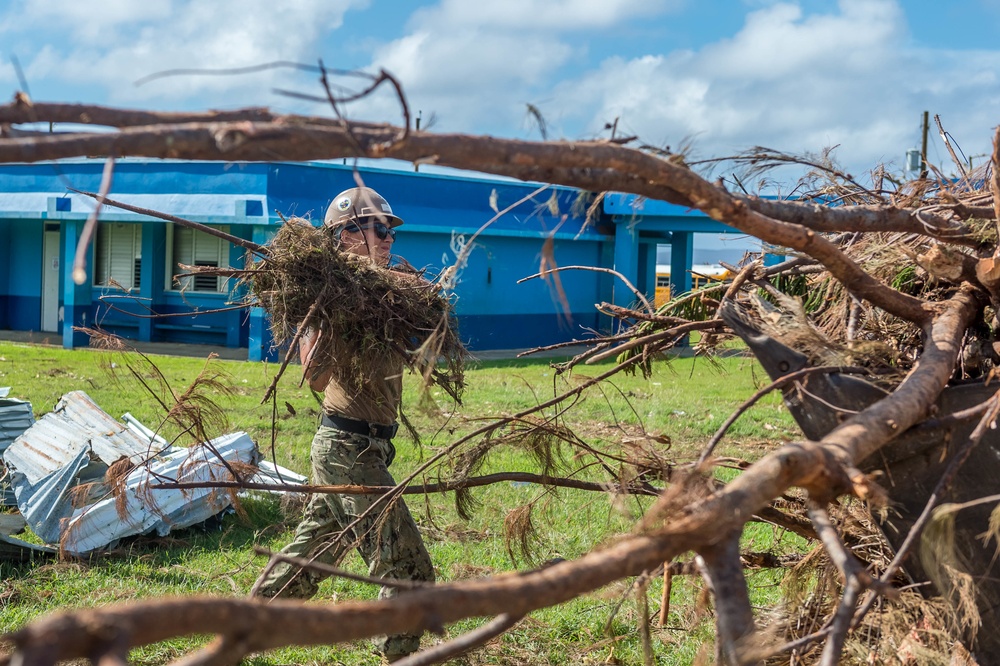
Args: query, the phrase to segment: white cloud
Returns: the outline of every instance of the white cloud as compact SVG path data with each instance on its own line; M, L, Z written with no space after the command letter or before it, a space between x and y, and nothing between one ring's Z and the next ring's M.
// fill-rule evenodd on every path
M20 48L28 48L23 35L36 27L63 31L64 39L43 46L21 61L29 81L62 82L79 86L99 86L113 103L156 100L181 105L197 94L197 105L237 106L261 103L262 94L275 86L303 80L303 76L291 70L276 70L245 77L184 76L158 80L137 88L132 83L145 75L177 68L235 68L281 60L315 63L319 39L340 25L348 8L366 5L368 0L289 0L280 3L269 0L153 0L89 3L78 0L32 0L10 10L0 19L0 35L20 36Z
M565 62L572 51L568 45L536 35L517 35L472 30L445 38L427 31L420 31L407 36L382 49L377 64L399 77L411 92L465 96L475 95L490 89L500 91L523 86L535 86L547 81L551 73ZM516 66L511 65L511 60L516 60Z
M564 43L527 36L471 31L443 40L427 32L413 33L380 49L372 70L381 68L391 73L401 82L412 112L421 110L426 117L433 116L438 120L437 131L486 131L490 128L500 128L504 134L520 123L526 108L525 103L533 101L540 94L548 95L548 87L554 72L572 56L572 49ZM351 107L352 116L358 118L395 119L398 115L398 102L387 93L362 100Z
M895 1L842 0L835 11L806 17L796 5L775 4L750 13L738 34L696 50L629 59L610 58L585 76L558 84L556 95L572 121L584 122L590 135L598 134L605 123L618 117L624 133L635 133L648 143L677 146L691 138L699 157L717 157L758 145L794 152L814 152L839 144L838 154L851 169L862 170L882 160L899 162L918 137L918 114L925 109L944 114L955 137L966 136L969 147L982 145L989 127L996 124L1000 52L950 54L915 50L909 46L904 17Z
M888 0L841 0L838 13L804 17L800 7L792 4L779 4L749 14L742 30L731 39L723 40L704 49L700 59L705 71L732 79L744 77L780 79L812 70L817 75L837 74L845 69L872 66L872 57L879 57L901 44L905 17L895 2Z
M162 79L135 89L134 79L165 69L237 67L279 60L313 63L322 55L333 66L343 59L343 49L363 43L371 49L370 72L383 67L401 80L413 113L438 116L437 130L539 136L527 121L526 102L541 109L553 137L586 138L601 135L605 124L619 118L619 134L638 134L645 142L676 147L690 137L700 157L724 155L759 144L798 153L840 144L839 156L865 167L880 159L898 160L919 139L918 116L925 109L941 114L947 128L970 155L988 150L991 129L1000 119L1000 50L922 50L910 34L902 0L841 0L836 4L786 0L723 0L710 11L690 0L507 0L487 4L470 0L395 0L404 27L403 34L354 32L337 31L349 9L369 6L366 0L19 0L0 8L0 44L19 57L37 98L70 101L75 94L92 101L174 108L236 107L271 103L276 110L327 113L325 105L303 105L270 96L273 87L318 91L316 76L284 69L237 77L188 76ZM678 48L671 18L706 18L721 11L743 20L738 30L690 39L691 48ZM399 122L398 102L385 90L348 108L351 118ZM0 84L16 86L13 68L0 61ZM632 34L647 47L645 54L627 40ZM47 95L39 95L35 85L45 83Z
M649 16L683 4L678 0L504 0L500 2L471 2L467 0L442 0L440 7L416 13L415 20L423 25L433 22L446 27L462 27L479 26L502 30L511 29L543 30L561 32L580 29L605 28L636 16Z
M576 39L581 31L590 31L601 39L605 30L633 19L675 10L684 0L506 0L502 2L480 3L467 0L442 0L438 4L415 11L408 23L408 34L374 49L373 68L384 68L401 80L412 107L435 115L440 122L437 128L446 131L476 131L486 127L503 127L509 134L524 124L528 102L549 111L552 87L561 70L579 65L586 60L587 43L571 42L568 32ZM357 115L366 116L392 113L391 101L369 100L355 106ZM553 106L553 117L546 119L557 123L560 112Z
M105 0L99 3L82 0L16 0L5 16L0 19L0 34L14 28L22 30L39 30L58 29L67 30L69 39L75 42L103 45L114 39L121 37L121 30L127 26L152 21L168 20L171 13L171 0Z

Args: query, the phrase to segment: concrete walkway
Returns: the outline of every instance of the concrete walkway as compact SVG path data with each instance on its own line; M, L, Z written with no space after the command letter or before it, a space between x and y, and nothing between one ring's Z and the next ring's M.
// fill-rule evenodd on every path
M146 354L207 358L209 354L214 353L221 359L247 361L248 349L211 345L174 343L168 342L140 342L129 340L130 345ZM25 331L0 330L0 341L4 341L61 348L62 338L58 333ZM508 350L485 350L470 352L470 360L487 361L515 359L525 349L510 349ZM569 347L541 352L527 356L525 360L559 358L567 358L580 353L587 348L583 345L574 345Z

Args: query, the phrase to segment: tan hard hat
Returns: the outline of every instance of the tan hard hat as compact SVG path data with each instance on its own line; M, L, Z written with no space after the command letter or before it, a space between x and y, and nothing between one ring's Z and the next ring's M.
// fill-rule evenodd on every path
M327 209L324 220L325 226L336 227L348 224L366 218L372 218L376 221L380 221L391 227L396 227L402 224L404 220L393 214L391 207L384 197L371 188L363 187L357 187L343 191L335 197Z

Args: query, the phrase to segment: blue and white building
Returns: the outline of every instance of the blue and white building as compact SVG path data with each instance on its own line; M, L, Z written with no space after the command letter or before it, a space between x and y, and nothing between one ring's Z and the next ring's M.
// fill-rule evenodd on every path
M732 231L696 211L622 194L608 195L588 222L586 215L595 195L569 188L551 187L480 176L428 173L323 163L232 163L126 159L117 161L109 197L137 206L201 222L255 243L266 243L287 216L311 217L318 225L333 195L356 184L356 177L385 195L405 224L399 228L394 250L433 276L455 262L457 248L506 207L513 206L478 235L454 293L461 336L472 350L525 348L584 338L610 324L595 312L594 304L604 301L627 305L634 301L634 294L609 273L568 269L547 280L517 281L554 265L612 267L652 298L655 289L656 247L671 243L675 294L689 288L694 233ZM245 250L218 238L149 216L104 207L87 262L87 279L79 286L72 279L73 256L94 202L71 189L95 192L100 188L104 161L78 160L55 163L0 165L0 329L50 332L70 348L88 341L75 327L98 325L132 340L214 344L247 348L249 361L274 357L265 316L260 309L231 309L241 298L226 280L200 276L177 281L178 264L242 267Z

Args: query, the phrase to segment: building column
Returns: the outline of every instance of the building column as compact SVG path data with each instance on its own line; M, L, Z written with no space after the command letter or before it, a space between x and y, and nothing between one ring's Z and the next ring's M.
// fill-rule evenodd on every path
M248 321L248 309L242 309L226 313L227 330L226 341L226 347L240 347L248 344L249 337L243 326L244 321ZM230 267L241 269L246 268L249 251L242 247L231 243L228 260ZM244 285L237 286L238 278L231 278L229 282L229 302L234 305L245 301L247 290ZM230 226L230 234L245 240L254 240L256 225L236 224Z
M253 307L249 309L248 361L266 361L273 362L278 360L279 355L273 344L270 327L270 321L263 308L259 307ZM273 235L275 230L265 225L253 225L252 241L262 245L268 242Z
M691 271L693 263L693 232L673 232L671 236L671 265L670 288L671 298L690 291L692 287L692 280Z
M628 220L620 221L616 220L615 233L614 264L614 270L634 285L637 283L639 268L638 264L639 250L638 231L629 224ZM623 307L631 307L635 302L636 298L634 294L620 279L616 278L613 290L613 304Z
M639 243L637 277L638 281L634 283L637 289L644 294L651 304L655 301L657 242L644 241Z
M63 246L62 251L63 316L62 327L63 347L69 349L79 346L87 346L89 338L85 333L74 331L74 327L84 327L93 325L90 316L92 300L93 266L88 262L86 278L83 285L76 285L73 279L73 260L85 221L81 220L63 220L61 225Z
M158 311L158 306L162 300L165 279L166 261L166 224L158 222L143 222L141 231L142 245L141 250L140 287L139 292L141 297L152 311ZM153 340L154 319L147 317L143 317L138 319L138 340L146 342Z

